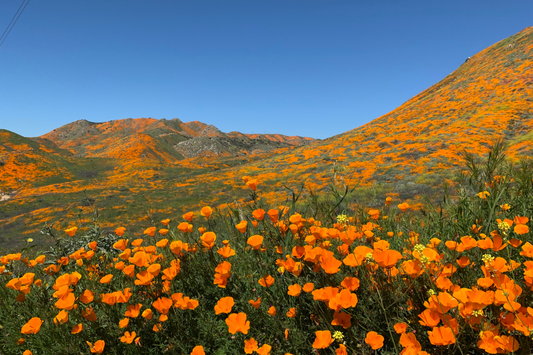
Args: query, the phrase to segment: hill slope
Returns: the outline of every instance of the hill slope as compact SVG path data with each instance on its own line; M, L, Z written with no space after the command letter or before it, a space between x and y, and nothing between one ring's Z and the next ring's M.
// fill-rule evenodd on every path
M291 174L307 180L309 185L316 188L324 187L330 178L333 166L354 184L360 181L364 186L376 183L389 184L387 190L398 193L404 198L430 191L432 186L441 184L444 178L450 178L460 159L459 153L464 149L480 155L486 151L488 146L499 138L505 139L510 146L510 156L533 156L533 27L529 27L519 33L497 43L471 57L456 70L441 81L417 95L393 111L363 126L308 146L301 147L252 165L250 173L254 171L253 167L261 167L257 174L272 172ZM273 181L277 186L281 186L280 182Z
M6 192L20 189L24 186L44 185L58 179L68 179L73 173L69 170L75 165L74 161L68 158L72 153L59 148L51 141L44 139L39 139L35 140L23 137L17 134L0 128L0 192Z

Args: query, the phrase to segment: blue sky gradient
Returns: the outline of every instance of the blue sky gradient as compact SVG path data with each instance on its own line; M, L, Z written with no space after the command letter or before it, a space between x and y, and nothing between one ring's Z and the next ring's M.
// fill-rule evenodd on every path
M214 125L225 132L236 130L245 133L276 133L325 138L356 128L394 109L418 93L439 81L462 64L467 57L532 25L533 4L532 0L443 1L265 0L32 0L0 49L0 127L28 137L38 136L78 119L100 122L131 117L178 118L186 122L196 120ZM0 34L5 29L22 0L5 0L0 2Z

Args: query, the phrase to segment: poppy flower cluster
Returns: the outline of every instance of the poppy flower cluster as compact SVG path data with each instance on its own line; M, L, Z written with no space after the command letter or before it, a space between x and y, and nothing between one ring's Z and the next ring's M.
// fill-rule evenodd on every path
M491 225L477 220L464 222L468 234L443 235L441 231L428 235L426 226L409 221L409 214L417 213L405 202L394 206L389 196L381 209L373 207L360 215L338 218L331 224L285 207L271 208L254 204L247 213L235 214L222 221L223 215L206 206L201 209L199 221L193 223L194 213L187 213L177 220L167 218L161 221L162 229L152 225L135 234L123 227L115 228L115 241L89 240L78 248L52 259L44 255L25 260L20 253L0 257L1 298L13 308L23 308L34 317L13 317L15 339L10 344L14 349L24 344L29 352L38 350L48 335L60 333L79 342L80 352L103 353L142 353L146 347L161 346L163 350L200 355L224 346L228 351L264 354L274 353L291 354L328 349L338 355L352 353L363 346L368 353L383 348L403 354L453 353L458 346L489 353L516 353L522 342L533 334L533 309L528 302L533 286L533 245L529 242L529 217L511 214L512 207L501 209ZM79 239L80 229L69 228L69 242ZM246 185L256 193L257 180L248 178ZM482 194L474 203L485 204L489 194ZM50 306L39 307L39 300L49 300Z

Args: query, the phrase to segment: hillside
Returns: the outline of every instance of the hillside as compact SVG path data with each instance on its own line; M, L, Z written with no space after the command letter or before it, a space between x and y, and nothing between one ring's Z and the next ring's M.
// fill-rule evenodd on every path
M70 152L59 148L51 141L44 139L32 139L23 137L15 133L6 130L0 129L0 192L9 193L3 196L10 196L23 188L46 185L73 178L78 170L84 165L83 161L72 159Z
M533 28L530 27L472 56L447 77L414 97L393 111L357 128L322 141L276 135L247 135L236 132L224 133L213 126L198 122L183 123L179 120L131 119L94 123L82 120L63 126L34 141L18 136L31 150L18 143L2 144L4 168L0 171L6 176L22 168L30 182L11 199L3 202L0 212L0 246L18 244L22 236L37 235L44 222L55 223L54 229L61 230L75 223L82 227L92 223L94 208L107 225L129 224L138 233L154 221L189 211L197 211L204 206L241 206L248 201L249 191L243 187L242 176L251 176L259 180L258 195L284 205L291 197L292 189L305 185L304 198L312 192L327 191L333 182L339 188L360 186L349 200L349 204L382 204L387 195L399 201L430 195L446 181L452 183L461 165L461 151L466 150L478 155L484 154L492 143L501 138L509 144L509 155L513 158L533 156ZM21 164L14 157L27 157L26 153L37 163ZM47 174L34 173L41 170L60 180L46 184ZM11 189L18 189L15 178L10 177ZM77 157L74 162L65 152Z
M131 160L155 160L168 163L174 163L180 160L198 157L211 157L245 155L306 144L315 140L311 138L297 137L289 137L281 135L251 135L234 132L226 134L215 127L201 122L195 121L185 123L176 118L169 120L163 119L143 118L133 119L129 118L101 123L96 123L85 120L79 120L57 128L41 137L55 142L61 148L70 150L75 156L90 157L121 158Z
M352 186L356 184L373 185L376 190L397 194L402 198L409 198L431 192L432 188L453 177L460 162L460 152L464 149L478 155L487 151L487 147L499 138L503 138L510 146L509 154L514 157L533 156L533 26L522 31L472 56L456 70L438 83L417 95L393 111L367 124L344 133L254 164L243 169L242 173L265 176L263 183L281 187L282 183L268 174L296 176L307 181L309 187L321 189L331 180L333 167Z

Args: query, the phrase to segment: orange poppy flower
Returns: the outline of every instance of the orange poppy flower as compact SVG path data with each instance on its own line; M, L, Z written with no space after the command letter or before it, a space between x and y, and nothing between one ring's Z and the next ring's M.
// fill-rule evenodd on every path
M154 276L158 276L160 272L161 268L161 265L158 263L153 263L155 264L151 264L146 271Z
M217 252L220 255L225 259L231 256L234 256L235 254L235 250L233 249L228 245L218 249Z
M34 334L38 333L40 329L43 322L39 317L32 317L26 324L25 323L21 329L21 333L24 334Z
M97 250L97 242L95 241L93 241L89 243L89 248L90 248L95 251Z
M239 224L235 225L236 228L239 232L244 234L246 232L247 228L247 221L241 221Z
M522 244L522 249L523 251L519 254L530 258L533 258L533 246L530 242L526 242L523 246Z
M129 262L139 267L144 267L149 265L150 257L148 254L141 250L141 251L136 252L133 256L128 259Z
M204 217L209 218L211 216L212 212L212 208L208 206L206 206L202 208L200 212L202 216L206 216Z
M372 332L368 332L365 339L365 343L369 345L370 345L373 350L376 350L382 347L383 347L384 337L374 331L370 331Z
M172 280L176 277L180 270L180 267L178 263L178 266L172 266L163 270L163 273L162 280Z
M269 315L274 316L276 315L277 311L275 307L274 306L270 306L272 307L269 307L268 311L267 311Z
M189 223L187 222L181 222L177 227L181 232L186 233L188 232L189 227Z
M187 221L192 223L193 218L194 214L193 212L188 212L182 215L182 217L183 219L187 220Z
M114 293L109 293L107 294L102 294L101 297L101 301L109 305L114 305L116 302L116 294Z
M256 350L259 355L266 355L270 354L270 352L272 347L271 346L267 344L263 344L263 346L262 346Z
M375 220L378 220L380 215L380 211L375 209L370 209L368 212L368 214L371 216L369 217Z
M443 346L453 344L457 341L456 340L453 331L450 327L446 326L440 327L434 327L432 331L428 331L429 338L430 342L434 345Z
M328 303L329 308L339 311L341 308L345 308L345 309L354 307L358 304L358 299L356 294L352 293L347 289L343 289L332 298Z
M331 334L331 332L327 330L323 331L316 331L315 334L316 337L312 347L316 349L323 349L329 347L333 341Z
M208 248L209 249L213 248L214 244L216 240L216 234L213 232L205 232L200 238L202 241L203 246Z
M162 314L167 314L170 308L173 304L172 300L166 297L161 297L163 298L159 298L155 301L152 304L153 307Z
M176 241L174 241L170 244L169 248L171 251L173 253L179 256L183 255L182 251L188 251L189 249L189 247L187 243L184 243L180 240Z
M119 328L124 328L128 326L130 320L129 318L125 318L119 321Z
M441 314L447 313L450 309L457 307L458 303L457 299L456 299L447 292L441 292L437 295L431 295L429 302L423 302L427 309L431 309Z
M113 275L112 274L108 274L106 275L100 279L100 283L105 284L110 283L112 278L113 278Z
M337 273L340 269L339 268L342 264L342 262L334 257L334 256L333 252L326 250L325 250L320 257L320 267L328 274L333 274Z
M247 180L246 185L249 187L254 191L256 190L258 183L259 182L255 179L252 179L248 181Z
M341 283L341 286L351 291L354 291L358 289L360 284L360 282L358 278L354 277L345 277Z
M405 333L407 329L408 325L406 323L402 322L398 323L397 322L394 326L396 333L401 334Z
M116 234L121 237L124 235L126 228L122 227L119 227L115 229L115 234Z
M265 211L262 209L257 209L252 212L252 216L257 220L262 221L264 219Z
M126 317L135 318L139 316L141 307L142 307L142 304L136 304L134 305L128 305L125 314Z
M74 306L75 301L76 297L73 293L69 292L69 293L58 300L55 304L56 308L61 309L71 310Z
M79 298L80 302L87 304L87 303L91 303L94 299L94 294L93 292L89 290L85 290L80 296Z
M299 284L296 284L288 286L288 295L296 297L300 295L302 288Z
M331 323L333 325L342 326L344 329L348 329L351 325L351 315L343 312L336 312L338 311L334 312L333 319Z
M496 334L491 331L484 331L480 333L481 340L477 344L479 348L484 350L489 353L505 353L514 352L519 349L519 343L514 337L510 336L500 336Z
M191 355L205 355L205 352L203 346L199 345L194 347L191 353Z
M247 244L250 245L255 250L259 250L261 247L263 241L263 237L259 235L254 235L249 238L248 237Z
M136 274L136 280L134 281L135 285L142 285L146 286L150 285L153 279L154 279L154 275L145 270Z
M314 288L314 284L312 283L305 283L303 287L303 291L307 293L312 292Z
M135 265L127 265L122 271L124 274L128 276L133 278L135 275Z
M214 308L215 312L217 315L223 313L230 313L234 304L234 300L232 297L228 296L229 297L224 297L220 299L217 303Z
M289 217L289 220L291 223L296 225L302 221L302 217L301 214L300 214L296 212L296 213Z
M275 209L270 209L267 213L272 223L274 223L278 222L279 210Z
M256 301L252 300L249 300L249 302L254 308L258 309L260 307L261 301L261 297L259 297Z
M83 323L82 325L81 323L76 325L72 328L71 333L72 334L76 334L80 333L83 329Z
M374 252L373 255L375 261L383 268L390 268L394 267L399 260L403 258L401 254L398 251L394 250L384 250L386 251L378 252Z
M251 354L258 349L258 345L257 341L253 338L252 338L248 340L244 340L245 345L244 350L246 354Z
M142 317L146 319L151 320L153 318L153 314L152 310L148 308L149 309L144 310L142 314Z
M291 307L287 313L286 312L287 317L291 318L295 318L296 316L296 308L292 307L292 309Z
M421 319L420 324L425 325L423 326L433 327L437 326L440 322L441 318L439 313L435 311L430 309L426 309L421 313L417 316Z
M403 212L404 212L410 207L408 203L404 202L405 203L402 203L396 206Z
M250 327L250 323L251 322L247 321L247 317L246 313L242 312L238 313L239 314L234 313L230 314L226 320L225 321L229 328L228 330L230 334L235 334L236 332L240 332L244 334L247 334Z
M463 256L456 260L458 265L462 268L463 268L469 265L470 264L470 260L467 256ZM478 242L479 244L479 241Z
M136 332L134 331L130 333L129 331L126 331L123 336L122 336L120 340L124 343L131 344L134 340L136 336Z
M74 227L69 228L65 230L64 230L69 236L73 237L75 234L78 228L79 227L74 226Z
M231 274L231 270L232 264L226 261L222 261L224 262L219 263L215 269L215 272L224 276L229 277Z
M89 307L87 308L81 312L82 317L88 320L93 322L97 320L97 317L95 312L93 308L91 307Z
M340 344L338 349L335 350L335 355L348 355L348 353L345 345L341 344Z
M93 344L87 341L86 343L89 345L91 353L97 353L99 354L103 352L105 345L105 341L101 340L98 340Z
M521 224L517 224L516 226L515 224L514 231L515 233L520 235L525 234L527 234L529 231L529 229L527 225Z
M163 248L167 246L169 242L169 240L167 239L162 239L156 243L156 246L159 247Z
M259 281L259 284L264 287L268 287L272 286L275 281L275 280L272 276L268 275L264 275Z
M420 354L422 348L421 345L416 338L416 337L414 333L403 333L400 338L400 344L405 348L402 352L402 355L416 355Z
M146 229L145 229L143 233L143 234L148 235L151 237L154 237L156 229L156 227L150 227Z

